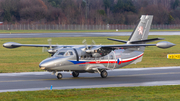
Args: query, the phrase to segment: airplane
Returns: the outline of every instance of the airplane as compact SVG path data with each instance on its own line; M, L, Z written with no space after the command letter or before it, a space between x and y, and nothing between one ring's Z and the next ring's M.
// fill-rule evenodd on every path
M150 46L156 46L159 48L166 49L164 48L169 48L175 45L173 43L165 41L159 42L156 44L145 44L147 43L160 40L164 40L161 38L157 38L147 39L151 25L153 17L153 15L142 15L139 22L132 33L128 40L128 41L110 38L108 38L108 40L120 42L126 44L110 45L95 45L93 41L92 45L87 45L86 40L82 42L86 45L50 45L52 44L46 45L27 44L23 44L12 42L8 42L3 44L3 47L8 48L15 48L23 46L30 47L44 47L48 48L48 54L49 52L52 56L42 61L39 65L40 69L45 70L49 72L52 72L52 74L57 76L58 79L61 79L63 76L61 72L64 71L71 72L73 77L78 77L80 72L81 73L86 73L84 72L93 73L99 73L102 78L107 78L108 74L107 70L118 69L127 65L131 64L135 64L142 61L142 58L144 53L145 47Z

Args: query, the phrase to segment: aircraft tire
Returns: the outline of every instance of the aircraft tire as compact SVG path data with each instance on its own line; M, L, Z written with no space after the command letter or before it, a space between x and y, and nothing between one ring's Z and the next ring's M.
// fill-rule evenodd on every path
M58 79L62 79L63 75L60 73L58 73L57 77Z
M108 74L106 70L102 70L101 72L101 76L102 78L106 78L108 75Z
M78 77L79 75L79 73L74 71L72 73L73 78L74 77Z

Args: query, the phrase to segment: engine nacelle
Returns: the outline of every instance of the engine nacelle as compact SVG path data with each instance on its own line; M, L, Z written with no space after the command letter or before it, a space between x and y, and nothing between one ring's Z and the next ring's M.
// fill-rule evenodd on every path
M175 45L175 44L165 41L163 41L158 43L155 45L159 48L161 48L166 49L164 48L169 48Z
M99 53L92 53L92 57L97 58L98 58L103 56Z
M51 54L52 54L56 53L58 49L48 49L47 52Z

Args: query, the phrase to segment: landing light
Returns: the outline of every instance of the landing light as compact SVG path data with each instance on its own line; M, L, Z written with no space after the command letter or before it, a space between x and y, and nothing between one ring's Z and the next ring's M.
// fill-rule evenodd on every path
M40 67L40 69L45 70L45 67Z

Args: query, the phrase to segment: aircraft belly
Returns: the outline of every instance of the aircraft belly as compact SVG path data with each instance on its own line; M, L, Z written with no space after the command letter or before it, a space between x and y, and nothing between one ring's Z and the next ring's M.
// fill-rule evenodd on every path
M86 66L87 65L80 65L82 66L75 64L71 64L73 65L69 65L57 67L51 68L54 70L64 71L75 70L85 70Z

